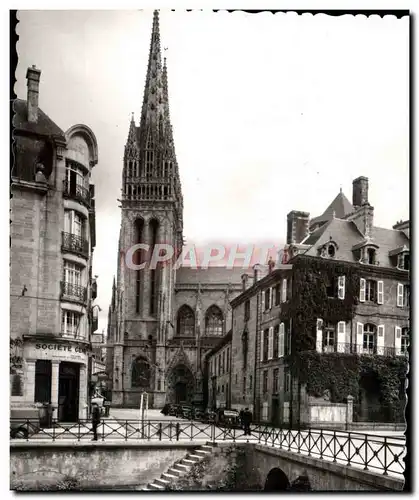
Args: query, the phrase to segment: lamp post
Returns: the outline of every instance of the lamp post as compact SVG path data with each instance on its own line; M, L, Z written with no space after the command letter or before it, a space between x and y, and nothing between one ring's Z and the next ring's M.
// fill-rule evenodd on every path
M88 411L87 409L88 419L90 416L90 403L92 395L92 379L93 363L93 359L94 355L92 345L93 325L93 312L97 307L100 312L102 310L98 304L94 304L90 309L90 319L89 346L90 350L88 358L88 372L87 376L88 390Z

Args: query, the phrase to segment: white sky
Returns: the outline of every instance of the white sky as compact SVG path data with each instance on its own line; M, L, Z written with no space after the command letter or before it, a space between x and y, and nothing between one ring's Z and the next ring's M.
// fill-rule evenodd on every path
M352 180L361 174L370 178L369 199L375 210L375 225L390 228L397 220L409 218L409 18L351 16L331 17L325 15L263 14L162 11L160 15L161 41L167 52L171 117L184 197L184 235L189 243L208 240L257 242L263 240L284 241L286 236L286 214L293 209L309 211L313 217L321 214L342 187L348 199L352 201ZM138 123L142 102L151 32L152 11L20 11L16 94L26 99L26 68L34 63L41 71L40 106L64 131L73 124L84 123L92 128L98 140L99 162L94 169L93 179L96 185L97 241L94 257L94 274L99 274L99 295L96 301L102 308L99 328L105 328L113 275L116 271L120 213L116 199L120 195L123 150L127 136L131 112L135 112Z

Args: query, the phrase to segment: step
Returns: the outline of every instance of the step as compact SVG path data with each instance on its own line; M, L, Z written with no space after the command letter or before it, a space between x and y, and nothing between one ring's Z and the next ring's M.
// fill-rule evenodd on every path
M187 465L187 466L191 466L191 467L197 463L196 461L191 460L187 458L185 458L181 460L180 464Z
M204 457L192 454L189 454L185 457L189 460L191 460L195 462L196 463L198 463Z
M161 477L166 480L170 481L177 480L178 478L178 476L171 474L167 473L163 473Z
M152 483L147 485L150 490L164 490L165 487L155 483Z
M154 484L160 485L164 487L168 486L171 482L170 480L167 480L163 478L159 478L154 480Z
M202 450L211 452L213 448L214 447L207 445L203 445L199 448Z
M180 477L186 474L186 471L182 470L178 470L173 467L168 470L168 473L172 475L177 475L175 476Z
M198 449L197 451L196 449L194 453L197 455L205 456L211 454L211 452L210 451L202 450Z
M183 471L187 472L188 471L191 469L191 466L179 463L176 464L172 467L174 468Z

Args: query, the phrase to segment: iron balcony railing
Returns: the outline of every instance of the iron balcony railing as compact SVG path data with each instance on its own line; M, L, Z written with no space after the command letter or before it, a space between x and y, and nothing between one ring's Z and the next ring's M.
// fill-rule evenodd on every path
M78 302L85 303L87 300L87 287L85 287L74 284L68 282L62 281L61 284L61 299L65 299Z
M386 475L402 477L405 469L404 458L406 454L406 443L404 438L371 435L362 433L311 429L305 430L284 429L261 424L251 425L249 436L239 427L225 427L204 421L115 420L107 419L101 421L97 429L99 441L111 440L130 441L136 440L149 441L190 441L250 443L275 447L286 451L317 458L336 463ZM56 441L64 443L68 441L90 441L92 437L92 423L88 420L81 420L73 424L63 424L55 420L50 423L50 428L40 428L38 419L11 419L11 430L10 435L12 440L39 442Z
M316 342L316 349L318 353L342 353L347 354L370 355L395 356L406 356L408 355L407 351L400 348L381 346L364 346L364 344L339 343L335 343L331 345L326 345L322 342Z
M64 197L72 199L79 202L83 204L88 208L90 207L91 199L89 189L83 186L73 182L69 182L68 180L63 180L63 193Z
M89 245L88 240L80 236L70 233L66 232L62 232L62 251L64 251L78 254L86 258L88 257L89 253Z

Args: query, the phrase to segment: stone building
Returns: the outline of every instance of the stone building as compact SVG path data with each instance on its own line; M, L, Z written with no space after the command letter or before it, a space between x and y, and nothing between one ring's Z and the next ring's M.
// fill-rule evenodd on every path
M92 329L92 303L97 293L95 280L92 276L92 261L95 244L95 187L89 183L91 170L98 160L97 142L93 132L86 125L74 125L65 133L38 107L41 70L31 66L27 72L27 100L16 99L14 103L14 161L11 172L10 293L10 332L11 404L12 412L29 411L38 403L51 402L57 411L54 416L63 421L75 421L86 416L90 334Z
M205 406L210 409L221 408L230 408L231 404L231 375L232 331L231 329L216 346L207 354L205 362L205 369L206 391L204 391L204 398ZM236 379L235 383L236 387L238 383Z
M231 407L253 406L256 417L261 420L282 424L292 421L301 424L310 424L311 407L345 404L348 396L354 397L354 420L385 420L400 418L403 411L406 369L406 356L409 344L410 283L409 236L409 222L399 222L390 229L376 227L373 220L374 210L368 200L368 178L361 177L353 181L353 200L352 204L340 193L322 215L311 220L306 212L293 211L288 216L288 263L279 265L261 280L256 279L253 285L233 300Z
M148 392L150 407L160 408L167 402L203 402L203 363L205 355L228 332L231 321L230 300L240 293L242 268L229 270L213 267L196 269L185 267L176 268L173 259L153 269L149 265L142 269L126 265L135 245L149 245L134 253L131 264L138 265L148 259L157 244L165 244L173 250L175 258L181 254L183 245L183 200L169 109L167 64L161 60L159 18L157 10L154 14L147 73L139 128L131 119L124 157L122 173L121 222L116 276L108 318L108 338L107 369L112 379L112 404L116 406L139 406L142 392Z

